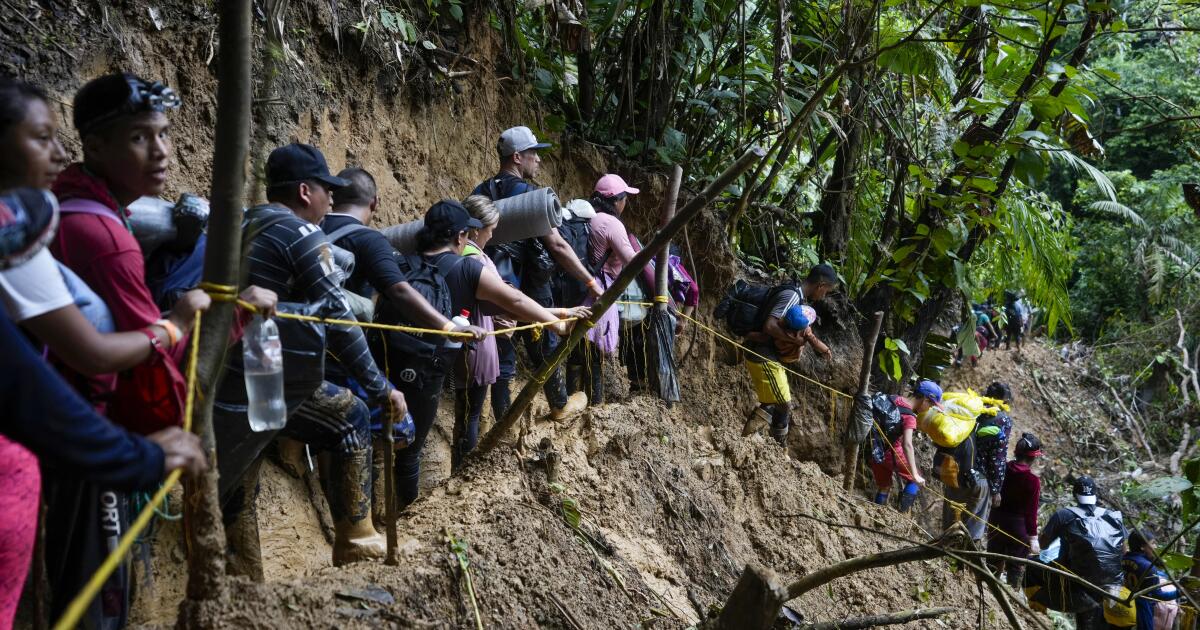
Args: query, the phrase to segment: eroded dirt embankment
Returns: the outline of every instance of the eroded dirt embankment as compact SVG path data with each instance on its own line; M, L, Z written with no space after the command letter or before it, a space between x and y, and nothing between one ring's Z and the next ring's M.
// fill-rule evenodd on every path
M918 537L913 525L894 513L843 493L822 470L834 471L838 456L835 430L848 407L842 400L834 417L827 391L795 380L796 410L789 454L760 436L741 438L740 423L753 402L747 377L702 333L686 333L682 345L684 402L669 410L648 397L626 398L619 378L612 378L611 403L565 424L526 425L519 449L501 448L458 479L446 481L447 403L425 460L427 495L401 518L402 558L399 568L365 563L336 570L327 566L330 555L305 487L269 462L264 467L258 506L267 583L232 578L200 612L208 627L368 627L423 624L469 627L471 615L459 572L444 539L446 532L466 542L480 610L487 627L567 627L565 609L586 627L628 627L656 617L662 627L685 627L725 599L745 563L757 563L792 577L851 556L896 546L868 532L820 523L807 516ZM334 169L359 164L374 172L380 185L382 224L413 218L439 197L460 197L494 169L492 144L499 130L518 123L537 127L538 111L527 104L520 85L496 74L499 40L485 24L476 24L458 51L479 62L465 80L401 83L356 48L346 19L334 21L328 3L291 3L285 19L294 61L267 69L265 49L257 58L252 172L258 177L268 149L293 139L320 145ZM207 4L167 0L153 4L128 2L93 15L64 3L29 5L30 30L16 20L0 22L0 65L51 89L60 121L70 121L70 95L85 79L123 69L169 83L184 95L184 106L172 116L176 158L167 195L208 190L215 109L214 16ZM976 617L975 585L940 562L929 562L842 579L793 603L808 619L825 620L930 605L961 607L943 626L963 627ZM600 172L617 169L644 190L627 215L641 232L654 223L663 182L606 159L593 145L561 136L539 180L568 197L586 194ZM147 566L137 562L135 625L172 625L183 590L185 553L179 523L162 521ZM850 317L827 313L821 334L840 357L831 365L805 357L799 370L844 391L852 389L861 349ZM733 270L716 215L704 214L689 230L690 260L710 298ZM529 461L540 437L550 436L562 453L560 488L547 486L542 470ZM593 542L584 542L562 516L563 498L577 502ZM65 132L65 146L78 158L79 141ZM331 36L335 23L343 25L340 49ZM255 178L247 196L262 194Z

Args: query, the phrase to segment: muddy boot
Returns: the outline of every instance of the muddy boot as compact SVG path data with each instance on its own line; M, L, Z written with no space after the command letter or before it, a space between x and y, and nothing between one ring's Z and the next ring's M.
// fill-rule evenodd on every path
M565 407L550 410L550 418L555 421L563 421L581 412L586 409L588 402L587 395L582 392L576 392L568 397Z
M276 445L281 468L291 476L302 479L308 469L304 443L293 439L280 436L276 439Z
M749 436L768 426L771 421L771 415L769 411L760 406L753 409L748 416L742 430L742 436L745 437Z
M384 463L385 451L387 444L383 438L377 436L373 439L372 458L372 495L371 510L373 524L377 530L384 532L386 525L385 467Z
M256 505L258 483L262 460L261 456L248 468L241 481L239 492L241 496L240 509L233 521L225 529L227 547L226 570L228 574L245 576L256 582L264 583L264 577Z
M787 403L778 403L773 406L771 413L771 423L770 436L781 446L786 447L786 439L789 429L790 424L789 411Z
M1019 593L1023 593L1025 566L1013 563L1008 563L1006 575L1006 582L1012 589Z
M370 450L364 449L345 454L335 455L334 478L330 480L331 487L336 488L338 495L333 502L335 525L335 540L333 546L333 565L339 566L358 561L384 558L386 554L386 538L376 531L371 519L371 473Z

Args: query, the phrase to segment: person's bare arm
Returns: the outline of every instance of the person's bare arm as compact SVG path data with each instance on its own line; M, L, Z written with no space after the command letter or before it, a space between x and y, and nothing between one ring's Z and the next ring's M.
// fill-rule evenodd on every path
M578 258L568 242L562 237L556 229L553 229L546 235L539 238L556 262L570 275L577 280L588 285L589 289L597 296L602 294L598 283L585 266Z
M568 331L566 324L558 319L555 315L519 291L506 284L497 273L485 267L481 272L475 298L490 302L498 307L503 309L520 321L555 323L549 328L557 334L564 334Z
M783 341L790 343L795 343L795 339L791 333L780 325L781 319L770 315L767 319L763 327L762 333L770 338Z
M916 483L921 486L924 486L926 482L920 472L915 453L913 442L914 429L905 429L902 438L902 445L907 462L910 469L910 473Z
M428 301L407 282L398 282L389 287L385 297L393 301L407 313L415 319L418 324L437 329L444 330L450 321L433 307ZM474 326L456 326L450 330L457 332L468 332L474 335L477 340L483 338L483 330Z
M72 304L22 322L37 338L50 347L54 354L71 368L85 375L110 374L131 368L150 358L153 349L146 333L141 330L102 334L87 320L77 306ZM207 309L212 302L208 295L197 289L184 294L166 319L175 326L180 337L188 333L196 312ZM154 335L160 347L168 347L172 344L170 334L164 326L152 325L144 329Z
M832 360L832 354L828 346L819 339L815 335L811 330L811 328L806 328L803 333L803 338L807 340L817 352L823 356L827 360Z
M121 332L108 334L100 333L84 316L77 306L71 304L28 320L22 323L60 359L73 370L86 375L108 374L128 369L143 362L151 355L152 347L146 335L140 331ZM165 345L169 343L169 336L165 329L155 326L149 329L156 337L159 343Z

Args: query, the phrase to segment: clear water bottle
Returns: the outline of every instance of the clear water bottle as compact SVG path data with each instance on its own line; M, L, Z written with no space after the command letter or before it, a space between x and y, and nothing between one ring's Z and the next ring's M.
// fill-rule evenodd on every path
M455 316L451 320L457 327L461 327L470 325L470 311L466 309L462 309L460 314ZM454 337L448 337L444 347L449 348L460 348L463 344Z
M256 314L250 324L246 327L243 338L244 375L248 398L248 416L251 430L257 432L282 429L286 423L287 411L283 389L283 369L282 348L277 325L271 320Z

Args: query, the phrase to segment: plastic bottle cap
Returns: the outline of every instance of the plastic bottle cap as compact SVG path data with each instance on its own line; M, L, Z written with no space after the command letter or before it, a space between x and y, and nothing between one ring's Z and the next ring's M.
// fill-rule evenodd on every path
M460 313L461 316L465 318L469 318L470 316L470 311L466 309L462 309Z

